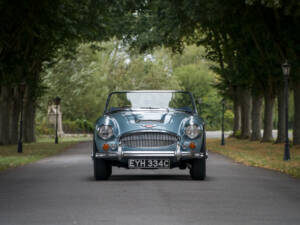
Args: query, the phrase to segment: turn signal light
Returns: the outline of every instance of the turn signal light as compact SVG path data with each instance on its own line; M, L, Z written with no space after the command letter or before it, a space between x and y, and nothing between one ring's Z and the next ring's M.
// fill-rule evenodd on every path
M195 149L196 148L196 144L193 142L192 141L189 145L189 146L191 149Z
M105 145L104 143L102 147L104 151L108 151L110 147L109 144L105 143Z

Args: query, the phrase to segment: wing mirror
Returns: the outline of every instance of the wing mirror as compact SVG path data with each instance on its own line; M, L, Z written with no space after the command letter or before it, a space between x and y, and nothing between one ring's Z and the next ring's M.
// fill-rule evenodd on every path
M202 105L201 107L202 101L202 99L201 98L197 98L196 100L196 104L198 104L198 108L199 110L198 114L201 115L202 111L201 113L202 109L201 111Z

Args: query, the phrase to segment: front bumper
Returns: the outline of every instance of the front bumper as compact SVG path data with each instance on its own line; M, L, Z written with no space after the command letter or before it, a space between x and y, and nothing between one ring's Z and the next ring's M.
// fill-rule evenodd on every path
M123 151L122 147L119 144L117 151L115 152L96 152L93 157L96 158L108 159L113 160L117 160L121 161L122 159L135 158L173 158L177 160L177 161L185 159L196 159L207 158L208 156L207 152L203 153L204 152L185 151L181 151L181 147L178 143L174 151L167 150L169 151L147 151L149 150L141 151Z

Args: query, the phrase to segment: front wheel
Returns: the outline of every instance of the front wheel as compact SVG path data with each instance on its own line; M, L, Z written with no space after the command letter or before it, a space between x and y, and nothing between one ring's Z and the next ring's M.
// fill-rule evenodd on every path
M194 159L192 162L191 168L190 170L190 174L192 178L192 179L197 180L204 180L206 177L206 159L204 158L202 159Z
M108 162L103 159L96 159L95 157L94 162L94 176L95 180L106 180L111 176L112 168L112 167L109 162Z

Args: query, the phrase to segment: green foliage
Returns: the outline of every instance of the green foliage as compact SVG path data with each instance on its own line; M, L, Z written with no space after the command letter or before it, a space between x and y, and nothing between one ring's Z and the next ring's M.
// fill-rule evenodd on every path
M224 126L225 130L232 130L232 126L234 118L234 113L231 111L233 110L227 109L224 114Z
M50 126L50 124L45 120L47 119L41 119L36 121L36 135L54 135L55 133L54 126Z
M4 0L0 0L0 22L1 26L0 39L0 86L7 86L14 87L21 83L25 82L30 101L34 101L45 93L44 85L42 85L41 72L48 68L53 66L61 58L69 58L67 60L73 57L79 44L94 41L104 41L115 36L122 37L121 31L126 26L120 22L125 22L132 17L132 10L139 5L131 1L88 0L46 0L40 1L32 0L20 1L14 0L10 1Z
M72 134L88 133L92 133L94 128L93 123L87 120L83 119L84 120L76 119L75 121L65 120L63 122L63 130L65 133ZM55 135L55 131L54 126L50 124L44 119L40 120L37 120L36 127L36 135L49 135L53 136Z
M39 103L40 107L39 118L45 117L48 104L52 102L54 97L59 96L62 98L61 103L61 107L63 114L63 120L75 121L76 119L94 121L103 113L107 96L109 92L117 90L125 90L130 89L134 90L143 89L178 89L178 85L170 72L171 68L171 60L169 56L158 51L150 55L134 55L130 56L118 41L113 41L102 44L91 43L102 51L95 51L90 44L84 44L80 45L73 57L68 59L62 58L51 68L47 69L43 75L43 84L46 88L46 94L40 99Z
M212 130L219 130L221 127L221 111L222 111L220 102L221 98L218 94L216 89L212 86L216 83L216 75L209 69L212 63L208 63L203 56L205 53L203 48L199 48L195 46L189 46L184 50L182 55L177 55L173 57L174 74L182 90L192 91L193 95L196 100L201 100L201 105L197 104L197 110L200 115L204 120L206 124L207 129ZM232 118L230 119L226 117L226 128L231 128Z
M63 128L64 132L69 134L76 133L74 134L83 133L92 133L94 128L93 123L84 119L83 120L77 119L75 121L65 120L63 122Z
M39 120L46 116L47 102L52 100L57 95L62 97L61 108L63 115L63 128L66 133L74 133L89 130L91 123L88 126L82 125L83 121L94 121L103 113L106 99L109 92L117 90L166 89L178 89L191 91L196 99L201 98L203 103L198 107L198 111L206 122L208 129L220 129L221 113L220 97L213 85L216 81L216 75L209 69L212 64L203 57L204 49L194 46L187 46L182 55L173 55L166 49L157 49L150 54L139 55L131 54L118 41L114 40L102 44L92 43L102 51L96 51L87 44L80 45L76 53L72 58L59 60L57 64L47 70L43 76L43 85L47 87L47 92L40 102ZM232 117L232 112L228 111L226 114L226 128L231 127Z
M186 43L194 43L205 47L207 57L217 63L218 67L214 66L214 71L220 75L218 88L223 96L231 99L234 87L239 86L243 88L252 88L254 92L262 92L269 91L272 95L276 95L276 88L281 85L283 79L280 65L286 57L292 63L294 72L292 76L299 79L299 47L298 42L299 32L299 17L300 13L299 1L295 0L288 1L274 0L231 0L224 2L217 0L203 0L199 1L185 0L178 1L168 0L155 0L146 2L145 9L140 11L136 19L136 26L132 28L132 36L126 39L132 47L144 51L155 48L155 46L166 46L171 48L175 51L181 52Z
M235 87L250 88L255 92L270 92L273 96L283 83L280 65L286 57L292 65L292 81L300 78L299 41L299 23L300 9L298 0L229 0L225 3L218 0L154 0L150 1L128 0L120 1L98 0L80 0L8 1L0 0L0 84L13 86L25 80L32 100L48 92L39 102L48 102L57 95L63 96L62 107L67 120L84 119L93 120L102 112L107 93L113 90L128 89L171 89L180 87L195 91L195 95L202 97L205 105L219 102L212 90L199 89L195 84L198 80L195 71L204 69L196 66L202 58L191 49L185 57L171 58L164 49L155 51L150 55L129 55L118 41L109 42L102 46L97 43L114 37L125 40L132 49L142 52L164 46L181 53L186 44L204 45L206 53L206 57L216 63L211 68L220 76L212 82L219 89L219 93L227 98L232 98ZM199 75L204 83L210 83L209 78ZM215 116L218 110L212 107L210 111ZM40 103L45 113L47 107L45 103ZM94 42L92 50L86 43ZM176 73L180 82L172 76ZM46 69L45 75L40 73Z

